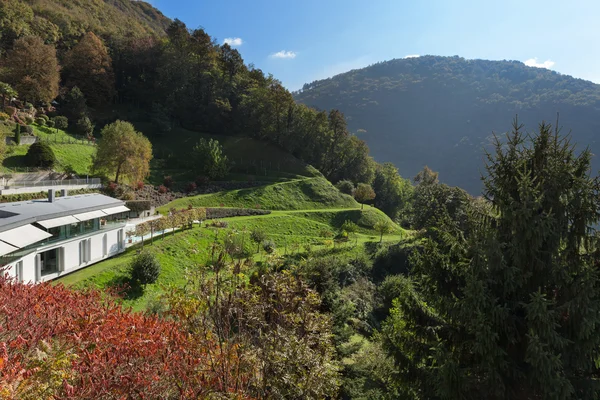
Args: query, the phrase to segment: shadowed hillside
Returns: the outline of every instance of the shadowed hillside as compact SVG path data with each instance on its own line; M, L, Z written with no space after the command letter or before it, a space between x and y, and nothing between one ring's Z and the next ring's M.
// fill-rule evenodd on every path
M560 125L567 131L572 130L574 142L589 145L594 153L600 150L596 135L600 130L600 85L543 69L528 67L517 61L500 61L468 60L458 57L423 56L416 58L394 60L338 75L332 78L305 84L303 90L295 94L297 101L322 109L337 108L344 112L348 120L349 128L368 144L375 159L380 162L390 161L396 164L403 176L413 177L425 164L440 172L440 178L447 183L460 186L475 194L480 191L480 173L483 169L484 149L490 145L492 132L506 132L510 127L509 122L518 113L520 121L530 130L536 129L540 120L555 122L560 111Z

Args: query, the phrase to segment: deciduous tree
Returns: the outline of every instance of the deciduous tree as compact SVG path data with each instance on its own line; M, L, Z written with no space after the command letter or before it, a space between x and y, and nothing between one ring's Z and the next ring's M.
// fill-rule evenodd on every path
M115 90L115 81L112 66L112 61L107 49L100 38L99 38L92 32L88 32L82 38L66 55L63 65L63 76L67 87L71 88L76 86L83 92L91 105L96 107L102 105L111 100Z
M125 177L133 182L137 181L141 181L147 177L149 173L149 164L152 157L152 146L149 140L140 132L136 131L132 124L128 122L119 120L104 127L101 132L101 138L97 147L97 152L94 158L93 169L96 172L100 172L110 174L115 174L115 182L118 183L120 178Z
M364 183L360 183L357 187L354 192L354 196L357 201L361 204L361 211L364 207L364 202L372 200L376 197L376 195L373 189L370 185Z
M60 77L58 61L56 55L56 51L54 47L50 45L45 45L39 37L33 36L28 36L15 41L13 48L8 52L5 62L6 67L5 80L16 89L22 99L32 103L43 102L48 103L57 97L58 93Z

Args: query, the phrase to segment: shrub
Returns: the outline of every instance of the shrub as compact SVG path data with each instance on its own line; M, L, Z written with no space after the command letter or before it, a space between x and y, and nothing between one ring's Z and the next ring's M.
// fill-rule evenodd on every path
M157 258L152 254L146 251L144 251L136 256L131 263L131 276L132 280L143 285L156 282L160 274L160 264Z
M118 184L114 182L110 182L106 187L106 190L111 194L115 194L117 190L118 186Z
M94 126L91 121L87 116L84 116L77 121L76 126L76 131L80 134L86 136L88 136L92 134L94 129Z
M32 124L34 122L34 118L28 115L27 115L21 119L28 125Z
M348 180L341 180L335 185L338 190L342 193L350 195L353 195L355 188L353 182L352 182Z
M34 130L32 126L28 125L27 125L23 127L23 130L27 135L32 136L34 134Z
M227 228L228 226L228 222L219 220L214 220L210 222L209 226L217 228Z
M201 175L202 176L198 176L195 181L196 185L200 187L201 186L208 184L210 180L209 179L207 176Z
M158 193L163 194L167 193L168 192L168 188L166 186L162 185L160 185L157 190L158 190Z
M216 219L241 216L246 216L267 215L272 212L269 210L261 210L249 208L218 208L213 207L209 208L206 208L207 216L208 219Z
M46 120L42 118L36 118L35 122L40 126L45 126L46 122Z
M10 117L7 113L1 112L0 113L0 121L6 121L10 119Z
M260 249L260 245L267 239L266 233L262 230L258 229L254 229L251 233L250 238L251 236L251 240L255 243L257 243L257 253Z
M47 121L46 122L46 126L52 128L56 125L55 124L54 120L49 120Z
M46 122L47 122L51 119L45 114L40 114L38 117L38 119L43 119L45 123Z
M197 187L196 183L192 182L191 182L187 184L185 188L186 193L191 193L197 190Z
M54 153L48 144L37 142L30 146L26 156L27 165L33 167L49 168L53 167L56 162L56 158Z
M172 177L173 176L164 176L163 183L164 186L168 188L171 188L173 185L174 181Z
M16 124L15 129L15 143L18 145L20 145L21 137L21 129L22 129L20 124Z
M266 253L271 254L276 250L276 246L274 242L271 240L264 240L262 244L263 249Z
M64 116L57 116L53 118L54 126L58 129L66 130L68 127L68 118Z
M29 110L32 110L34 107L32 103L27 102L25 105L25 108Z

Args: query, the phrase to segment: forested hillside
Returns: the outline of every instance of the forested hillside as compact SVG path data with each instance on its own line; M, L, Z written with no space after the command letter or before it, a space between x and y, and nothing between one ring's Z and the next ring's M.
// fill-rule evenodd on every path
M116 36L133 36L138 37L150 35L157 35L162 36L170 21L159 11L146 2L125 0L3 0L0 10L0 44L3 51L11 47L14 40L22 36L33 35L39 36L48 44L55 44L61 47L68 47L76 43L83 34L92 31L98 35L108 38Z
M508 122L517 114L528 129L535 130L540 120L555 122L559 111L561 125L567 134L572 129L575 142L589 145L594 153L600 152L600 144L595 137L600 129L600 85L544 69L528 67L517 61L468 60L458 57L423 56L416 58L400 59L379 63L363 69L355 70L327 79L306 84L294 97L300 102L323 109L336 108L345 114L351 131L367 142L375 159L380 162L394 162L403 176L413 177L425 164L441 172L440 180L464 188L476 195L481 191L480 173L483 169L483 148L490 148L492 131L505 133ZM596 169L600 165L596 159L593 165Z

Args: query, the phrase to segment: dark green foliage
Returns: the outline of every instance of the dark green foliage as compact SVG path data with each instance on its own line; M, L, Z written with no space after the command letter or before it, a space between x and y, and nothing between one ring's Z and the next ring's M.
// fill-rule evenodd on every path
M267 253L269 254L273 253L276 249L276 247L275 243L271 240L264 240L262 243L263 250Z
M377 167L375 174L375 178L373 182L373 189L376 194L374 205L378 208L386 213L390 218L395 219L399 217L405 218L409 214L411 200L413 193L413 188L411 184L407 179L403 179L399 174L397 169L392 163L386 163Z
M410 218L410 222L415 229L422 229L434 227L441 223L448 217L459 224L459 229L464 231L468 229L466 225L468 205L473 200L465 191L457 187L452 187L438 182L436 173L425 167L415 178L415 184L412 201L412 210Z
M342 193L352 196L355 188L354 183L348 180L341 180L335 185L338 190Z
M87 136L92 134L94 129L94 126L91 121L87 116L83 116L77 121L76 126L76 130L79 134Z
M26 156L27 165L31 167L48 168L53 167L56 162L56 158L54 153L48 144L41 142L37 142L32 144L28 150Z
M354 70L331 78L306 84L294 97L302 103L322 109L339 108L348 118L350 131L366 130L368 134L361 136L368 144L375 158L393 162L404 176L415 176L425 162L441 173L444 183L459 186L473 195L480 194L482 187L479 172L483 170L481 147L489 148L492 132L506 132L506 121L519 112L527 126L535 126L541 119L554 120L557 111L561 112L561 123L574 131L574 138L578 143L591 145L593 154L600 154L600 145L596 140L600 127L600 122L596 117L600 111L600 85L541 68L531 68L518 61L468 60L458 57L422 56L417 58L399 59L378 63L366 68ZM599 169L599 160L594 160L592 168Z
M147 251L143 251L135 257L132 262L130 267L131 271L131 277L134 282L137 282L142 285L150 284L156 282L160 274L160 263L154 254Z
M213 180L225 178L230 168L228 157L223 154L223 148L217 140L210 139L208 140L201 138L193 149L193 156L197 172L206 176Z
M516 399L592 399L599 393L597 349L600 345L600 284L597 266L600 261L597 238L592 227L597 224L600 204L598 179L589 175L591 154L588 150L576 155L568 139L554 133L549 125L541 123L538 132L525 136L517 122L505 143L495 140L495 153L489 155L485 183L485 199L472 203L465 222L456 221L443 214L430 233L422 251L412 259L411 279L405 279L393 290L401 292L383 329L384 344L398 365L399 383L413 391L413 397L432 399Z
M28 135L31 136L34 134L34 130L32 126L28 125L24 126L20 129L23 131Z
M59 129L64 130L68 129L68 118L64 116L57 116L52 119L53 123L54 121L54 126L57 130Z
M88 109L85 97L82 91L76 86L73 86L61 99L60 112L73 121L77 121L84 117L88 115Z
M21 137L21 125L17 123L15 127L15 143L18 145L20 145Z

